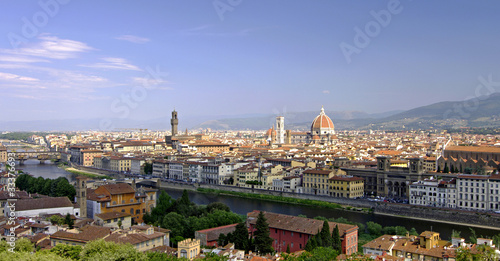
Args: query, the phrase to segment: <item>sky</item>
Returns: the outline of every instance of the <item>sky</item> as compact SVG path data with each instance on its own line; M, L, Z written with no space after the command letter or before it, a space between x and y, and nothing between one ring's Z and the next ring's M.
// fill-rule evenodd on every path
M221 0L209 1L179 0L121 1L67 0L8 0L1 3L0 16L0 121L110 118L133 119L152 119L169 116L174 107L181 116L214 115L267 114L320 110L321 106L330 111L362 111L370 113L409 109L442 101L459 101L500 90L500 46L500 1L391 1ZM490 81L488 88L479 88L481 77Z

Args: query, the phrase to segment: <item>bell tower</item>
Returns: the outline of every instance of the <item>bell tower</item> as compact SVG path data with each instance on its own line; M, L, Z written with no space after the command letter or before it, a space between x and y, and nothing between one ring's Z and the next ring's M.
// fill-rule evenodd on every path
M285 142L285 137L284 122L284 118L283 116L280 116L276 117L276 123L277 139L277 143L280 144L284 144Z
M82 176L78 176L77 178L76 176L77 181L76 186L77 184L76 191L76 202L79 204L80 208L80 217L82 218L86 218L87 216L87 201L86 203L87 197L86 193L87 191L87 187L86 182L88 178Z
M174 111L172 111L171 126L172 137L177 135L178 121L178 117L177 113L174 108Z

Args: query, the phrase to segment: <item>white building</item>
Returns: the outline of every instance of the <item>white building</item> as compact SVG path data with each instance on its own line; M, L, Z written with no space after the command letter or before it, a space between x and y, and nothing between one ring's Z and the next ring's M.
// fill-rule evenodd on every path
M168 164L166 160L155 160L154 159L152 169L153 167L152 174L153 176L157 177L168 178L168 172L169 168Z
M475 210L497 211L500 210L499 205L499 201L500 193L499 195L500 174L487 176L481 175L457 175L457 186L458 202L457 207L462 209Z
M36 217L42 215L59 214L64 216L68 214L78 217L80 216L80 209L74 207L73 203L66 197L48 197L44 198L28 199L23 199L15 201L15 209L10 209L7 203L4 208L5 210L6 216L9 216L11 211L14 211L16 217Z
M410 204L415 205L443 207L482 211L500 211L500 175L497 174L488 176L482 175L465 175L457 175L456 179L449 182L432 180L419 181L411 184L409 189L410 197Z
M409 187L409 192L410 196L409 203L412 205L431 206L447 208L455 208L457 203L456 194L456 180L448 181L432 179L425 180L419 181L412 183Z
M299 176L289 176L283 178L283 191L288 192L297 192L297 187L301 185L301 180Z
M143 158L133 158L131 159L131 163L130 172L133 174L145 174L140 170L143 170L143 166L146 162L147 161Z

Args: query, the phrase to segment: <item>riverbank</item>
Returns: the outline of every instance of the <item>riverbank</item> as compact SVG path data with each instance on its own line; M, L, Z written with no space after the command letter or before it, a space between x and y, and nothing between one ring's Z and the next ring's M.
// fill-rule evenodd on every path
M393 217L404 218L423 221L441 223L453 225L458 225L462 226L479 228L484 229L496 230L500 231L500 227L489 226L485 225L481 225L466 223L457 222L453 221L438 220L426 218L412 217L383 213L375 213L378 215L388 216Z
M74 174L76 175L85 176L90 178L105 179L112 179L114 178L105 175L93 172L91 172L79 170L76 169L62 164L58 164L58 168L64 169L64 170Z
M265 190L227 186L201 184L196 186L193 184L175 184L168 182L161 182L160 188L168 188L181 190L185 189L192 190L203 193L210 193L250 199L256 199L264 201L271 201L308 206L323 207L331 209L338 209L366 214L374 214L384 216L390 216L412 220L419 220L433 222L438 222L452 224L461 224L466 226L487 227L491 227L500 228L500 214L481 212L477 212L454 209L442 209L434 207L418 206L413 205L371 201L365 200L340 198L305 194L289 193L269 190ZM363 211L356 211L361 208Z
M256 193L247 193L231 191L213 189L203 188L199 188L195 191L203 193L208 193L220 195L227 195L239 197L252 199L256 199L268 201L280 202L290 204L297 204L301 205L318 207L332 209L343 209L343 210L360 212L371 213L372 211L371 209L363 208L357 208L324 201L314 200L308 199L292 198L288 197L278 196Z

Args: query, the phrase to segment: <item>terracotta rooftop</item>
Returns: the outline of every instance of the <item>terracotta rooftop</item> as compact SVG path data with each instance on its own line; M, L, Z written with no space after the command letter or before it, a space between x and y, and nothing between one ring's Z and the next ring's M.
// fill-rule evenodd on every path
M232 224L230 225L222 226L208 229L196 231L196 232L201 233L206 235L206 240L207 242L210 241L218 240L218 238L220 234L223 234L228 235L226 234L231 233L236 230L235 229L237 225L238 224Z
M330 170L317 170L311 169L313 170L307 170L302 173L305 174L313 174L328 175L333 172Z
M111 219L124 217L131 216L130 214L123 212L110 212L106 213L102 213L94 215L97 217L98 217L103 220L109 220Z
M127 234L115 233L108 236L103 240L108 241L109 241L117 243L129 243L133 245L144 242L148 241L155 238L162 237L166 234L158 232L154 232L148 235L149 234L144 233L140 232L142 233L131 233Z
M47 197L47 198L25 199L21 199L16 202L16 211L21 211L39 209L61 208L62 207L73 207L73 205L70 200L66 197Z
M445 151L459 151L476 152L495 153L500 153L500 147L484 146L449 146L445 148Z
M270 228L276 228L278 229L296 232L313 235L317 234L323 226L324 221L320 220L286 215L267 212L264 212L264 215L268 223ZM358 227L354 225L345 224L333 222L329 222L330 232L332 232L336 225L337 227L338 225L339 233L342 236L344 233L353 231L358 229ZM260 211L256 210L247 214L249 224L255 225L257 220L258 215Z
M103 227L90 225L86 225L88 226L83 227L81 233L73 233L65 231L58 231L51 235L51 239L60 239L69 241L84 242L82 243L103 238L111 233L111 229L107 227Z
M112 195L116 195L130 193L135 193L135 191L129 184L125 183L119 183L115 184L109 184L101 186L102 187L106 190Z

